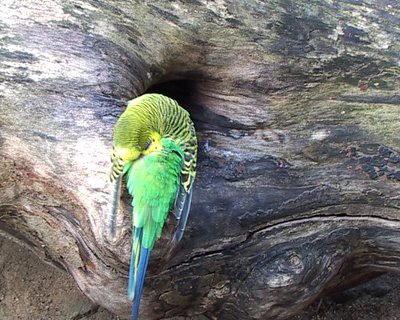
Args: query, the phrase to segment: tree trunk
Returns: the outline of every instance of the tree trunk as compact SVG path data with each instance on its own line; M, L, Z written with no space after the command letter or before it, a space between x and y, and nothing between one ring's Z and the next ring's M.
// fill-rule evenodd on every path
M178 100L193 116L199 139L199 163L191 213L184 239L172 249L168 244L173 220L167 227L153 254L146 280L141 313L146 320L203 314L210 319L284 319L295 314L322 295L366 279L377 272L400 269L400 76L400 3L388 0L328 0L208 1L204 0L180 1L45 0L7 1L0 4L0 129L0 230L22 241L44 259L65 268L88 297L122 317L129 315L130 304L126 293L128 264L131 244L130 200L125 191L119 217L116 237L111 239L105 226L112 192L108 177L113 127L127 100L145 92L162 92Z

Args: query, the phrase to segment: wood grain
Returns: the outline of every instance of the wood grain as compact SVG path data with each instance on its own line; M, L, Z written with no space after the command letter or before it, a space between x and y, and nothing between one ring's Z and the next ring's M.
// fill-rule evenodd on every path
M211 319L285 319L299 312L321 295L378 272L400 269L400 146L399 63L400 5L392 1L274 1L142 1L78 0L30 0L22 2L3 1L0 7L0 231L24 242L43 259L68 270L81 290L94 301L123 317L129 314L130 305L126 294L127 274L131 237L128 195L124 194L115 238L109 238L105 223L110 201L111 187L108 181L109 159L113 127L127 100L144 92L161 92L175 98L191 113L196 126L200 145L198 172L193 199L192 211L184 238L175 248L168 247L172 220L152 257L141 309L145 319L165 319L175 316L203 315Z

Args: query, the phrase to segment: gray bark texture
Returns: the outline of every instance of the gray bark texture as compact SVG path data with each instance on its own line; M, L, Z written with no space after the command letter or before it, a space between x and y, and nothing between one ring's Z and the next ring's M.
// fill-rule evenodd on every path
M0 227L2 234L24 243L44 259L66 269L89 298L122 317L129 316L130 303L126 293L128 265L131 245L130 200L125 191L114 238L109 236L106 224L111 194L108 176L113 127L127 100L145 92L162 92L178 100L191 114L198 132L199 162L191 213L184 239L174 247L168 245L174 221L168 224L153 253L146 280L141 312L143 319L165 319L177 316L204 316L210 319L285 319L299 312L316 299L330 292L353 285L381 272L400 269L400 2L392 0L250 0L133 1L99 0L4 0L0 5Z

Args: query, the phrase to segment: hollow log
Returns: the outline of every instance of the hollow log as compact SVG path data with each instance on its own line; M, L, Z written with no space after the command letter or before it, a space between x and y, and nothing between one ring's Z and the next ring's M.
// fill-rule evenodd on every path
M198 177L195 183L191 214L183 241L172 247L169 240L174 221L169 222L153 254L146 280L141 312L143 319L166 319L178 316L203 316L210 319L285 319L299 312L316 299L334 290L362 281L379 272L400 271L400 55L400 3L388 0L318 0L216 1L200 0L182 1L40 0L14 1L4 0L0 5L0 226L2 234L24 243L43 259L67 270L89 298L122 317L128 317L130 305L126 292L128 266L131 243L130 200L125 191L122 197L115 238L110 237L106 225L111 193L108 177L113 127L128 100L145 92L160 92L177 99L191 114L197 130L199 143Z

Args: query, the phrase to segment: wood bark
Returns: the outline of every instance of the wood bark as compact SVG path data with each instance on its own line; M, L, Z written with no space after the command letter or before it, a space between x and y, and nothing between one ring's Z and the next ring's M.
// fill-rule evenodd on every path
M173 221L169 223L152 256L141 308L143 319L154 319L202 315L210 319L285 319L299 312L318 297L363 280L378 272L400 269L400 76L400 3L388 0L279 0L256 1L202 0L180 1L44 0L13 1L5 0L0 3L0 226L2 234L24 243L44 259L68 270L84 293L94 301L123 317L128 317L130 305L126 295L127 273L131 242L130 198L124 193L116 238L110 238L106 226L111 190L108 180L109 158L113 127L127 100L145 92L161 92L175 98L191 113L197 129L199 142L199 163L191 214L184 239L172 249L169 242Z

